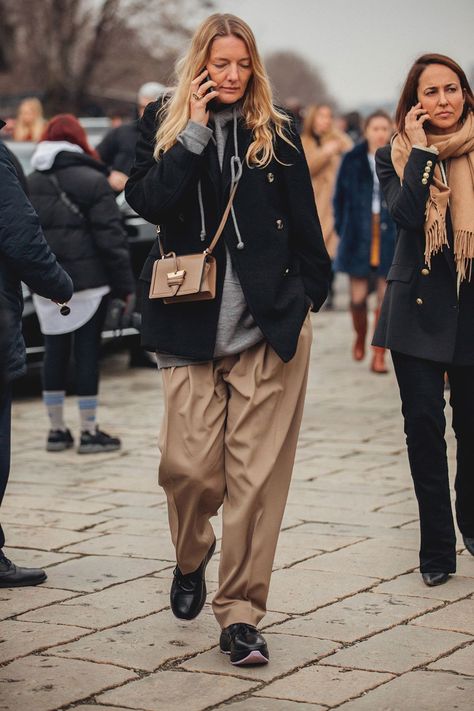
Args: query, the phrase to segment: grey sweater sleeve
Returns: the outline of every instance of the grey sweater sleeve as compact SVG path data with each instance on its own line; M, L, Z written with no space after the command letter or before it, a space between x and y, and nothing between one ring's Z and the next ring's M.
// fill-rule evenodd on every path
M178 135L177 139L186 149L195 154L200 155L206 147L213 133L211 129L203 125L190 120L189 121L184 130Z

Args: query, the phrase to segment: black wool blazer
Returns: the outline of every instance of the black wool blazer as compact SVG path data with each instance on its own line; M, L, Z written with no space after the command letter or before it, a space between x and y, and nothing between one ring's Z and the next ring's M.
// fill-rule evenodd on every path
M390 145L378 150L376 156L376 169L390 212L397 225L398 233L393 262L387 276L388 283L380 317L372 344L406 354L438 362L466 365L474 365L474 282L463 282L458 296L456 270L451 246L444 247L442 251L432 257L430 269L424 258L425 240L424 228L426 203L438 158L435 153L413 147L406 166L402 183L392 164ZM453 245L453 231L448 210L447 219L448 241Z
M296 150L280 139L276 138L276 151L281 163L274 159L265 169L249 168L245 162L245 156L252 134L239 120L238 131L239 152L244 168L234 202L235 213L245 247L239 251L233 221L229 219L214 253L217 263L217 296L211 301L164 305L160 299L148 300L148 293L154 261L160 256L157 242L153 247L141 273L143 292L142 343L146 348L203 361L213 357L226 261L225 244L229 251L251 313L266 339L284 362L293 358L303 321L310 306L317 311L326 299L330 264L323 240L308 169L299 138L295 132L290 135ZM156 162L153 156L158 101L148 106L140 123L140 134L136 151L136 161L126 188L126 200L145 219L160 226L165 249L180 254L201 252L210 242L220 221L229 195L231 180L230 170L231 142L227 142L222 175L219 167L215 145L211 140L201 156L192 153L178 142ZM207 237L203 243L200 238L201 223L198 196L198 181L201 181Z

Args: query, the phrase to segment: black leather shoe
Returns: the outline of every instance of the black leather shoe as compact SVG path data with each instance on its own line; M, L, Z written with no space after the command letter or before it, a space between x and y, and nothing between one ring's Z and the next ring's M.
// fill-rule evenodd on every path
M170 601L173 614L180 619L191 620L198 616L204 605L207 593L205 578L205 572L207 565L215 550L216 544L215 540L206 556L197 570L189 574L183 575L177 565L174 571L174 577L170 593Z
M245 665L266 664L269 660L269 655L267 645L264 638L261 634L254 626L244 623L235 623L222 630L220 637L220 648L222 653L230 655L230 660L233 665Z
M474 537L471 537L463 536L463 541L466 548L469 553L474 556Z
M29 568L25 568L17 566L7 558L6 558L0 550L0 588L31 586L37 585L43 582L48 578L43 569Z
M435 572L429 573L425 572L427 573L422 573L422 577L423 581L426 585L431 587L443 584L450 578L450 574L442 572Z

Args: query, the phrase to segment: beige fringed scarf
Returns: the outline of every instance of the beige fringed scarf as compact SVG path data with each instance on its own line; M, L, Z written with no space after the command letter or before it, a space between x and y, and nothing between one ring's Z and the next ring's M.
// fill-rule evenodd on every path
M461 128L451 134L437 135L427 133L428 145L438 148L440 161L449 159L448 178L449 186L444 183L439 165L436 166L425 213L425 260L430 265L432 255L437 253L448 243L446 225L446 212L449 204L454 233L454 257L459 280L470 279L474 255L474 114L470 111ZM392 143L391 157L395 169L399 177L403 179L404 169L409 157L412 147L407 137L397 133Z

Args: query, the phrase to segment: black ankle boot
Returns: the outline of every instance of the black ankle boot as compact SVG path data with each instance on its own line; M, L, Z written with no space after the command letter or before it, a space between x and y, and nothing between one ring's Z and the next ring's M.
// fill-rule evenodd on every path
M220 646L221 652L230 655L230 660L233 665L243 665L266 664L269 660L269 655L267 646L264 638L261 634L254 626L244 623L235 623L222 630L220 637Z
M422 577L423 581L427 586L431 587L443 584L450 578L450 574L441 572L434 572L430 573L426 572L427 573L422 573Z
M474 556L474 537L471 537L463 536L463 541L466 548L469 553Z
M206 556L197 570L191 573L184 575L177 566L174 571L174 577L170 593L170 602L172 611L175 616L180 619L191 620L198 616L204 605L207 593L205 578L205 572L207 565L215 550L216 544L215 540Z

